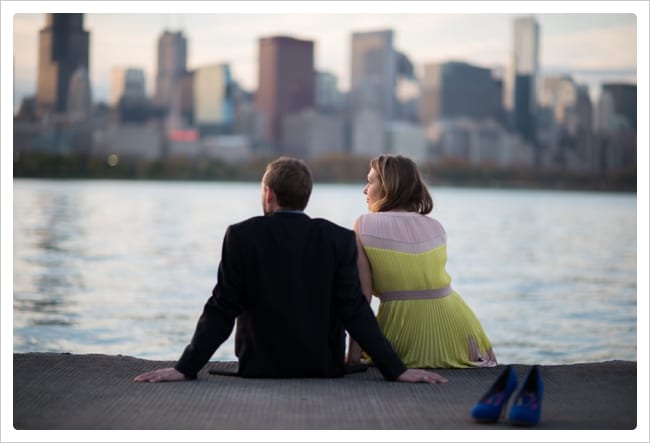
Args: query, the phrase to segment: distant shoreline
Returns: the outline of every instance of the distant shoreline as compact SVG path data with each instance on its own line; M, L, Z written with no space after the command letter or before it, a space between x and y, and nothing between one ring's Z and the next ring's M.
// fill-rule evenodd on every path
M583 183L575 185L564 183L556 183L548 184L532 182L524 183L505 182L490 180L445 181L441 180L436 182L429 181L429 187L468 188L499 189L526 190L567 191L608 192L628 194L637 194L637 188L630 186L622 186L599 183ZM65 177L67 176L51 175L26 175L20 176L14 175L13 179L53 180L60 181L93 181L110 180L143 182L147 181L156 182L188 182L207 183L211 182L232 183L258 183L259 180L250 179L226 178L215 177L211 178L171 178L149 177L95 177L85 176ZM314 184L364 185L364 182L357 180L344 180L336 181L315 179Z
M127 180L185 181L259 182L269 158L261 157L237 164L214 159L132 160L110 165L102 159L75 154L55 155L34 152L21 154L14 159L13 178L56 179L104 179ZM465 163L447 163L419 162L421 170L429 186L470 187L516 189L627 192L637 193L637 172L636 168L609 174L599 173L578 174L554 170L537 170L530 168L501 168L494 166L476 166ZM306 161L311 167L315 183L363 184L368 170L369 157L349 155L336 155Z

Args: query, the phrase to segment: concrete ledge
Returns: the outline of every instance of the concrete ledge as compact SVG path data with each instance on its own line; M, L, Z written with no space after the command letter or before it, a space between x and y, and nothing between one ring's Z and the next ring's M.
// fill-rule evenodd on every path
M152 361L123 356L28 353L13 355L13 423L16 430L61 429L68 430L117 429L192 429L244 430L267 429L291 430L328 429L480 429L485 430L514 428L504 422L487 425L472 421L469 411L477 400L491 385L503 368L436 370L450 380L443 385L410 384L384 381L376 368L337 379L244 379L236 377L209 375L207 369L217 365L232 369L236 363L209 363L199 374L199 379L191 382L150 384L133 382L133 376L145 371L172 365L174 362ZM541 423L534 429L629 429L635 429L637 418L637 363L628 361L605 362L541 367L545 388ZM514 365L520 380L529 367L522 365Z

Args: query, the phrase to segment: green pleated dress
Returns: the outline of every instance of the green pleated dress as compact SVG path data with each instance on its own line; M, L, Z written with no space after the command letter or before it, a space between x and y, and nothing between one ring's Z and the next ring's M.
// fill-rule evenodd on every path
M407 367L412 368L450 368L489 367L497 364L491 343L478 318L458 293L451 288L451 278L446 271L446 234L441 224L431 217L411 212L379 212L362 215L357 222L360 239L371 266L373 293L381 299L377 314L379 326Z

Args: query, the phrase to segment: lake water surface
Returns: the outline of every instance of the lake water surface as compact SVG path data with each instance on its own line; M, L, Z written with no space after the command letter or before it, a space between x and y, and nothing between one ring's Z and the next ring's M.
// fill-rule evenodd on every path
M13 352L54 352L120 354L155 360L176 360L191 337L202 308L215 283L223 236L227 225L261 213L259 183L238 183L103 181L60 181L13 179ZM555 191L431 188L436 208L431 215L441 221L448 233L448 268L455 288L476 313L492 341L499 363L557 364L611 360L637 360L637 233L636 194ZM361 185L316 185L306 213L314 217L325 217L348 228L366 208ZM231 338L213 355L215 360L235 360Z

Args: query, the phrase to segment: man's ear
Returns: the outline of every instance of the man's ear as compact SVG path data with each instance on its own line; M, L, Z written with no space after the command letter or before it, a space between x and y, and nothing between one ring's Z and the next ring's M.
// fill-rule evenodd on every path
M265 202L267 205L271 205L276 201L274 192L271 188L266 185L264 185L264 198Z

